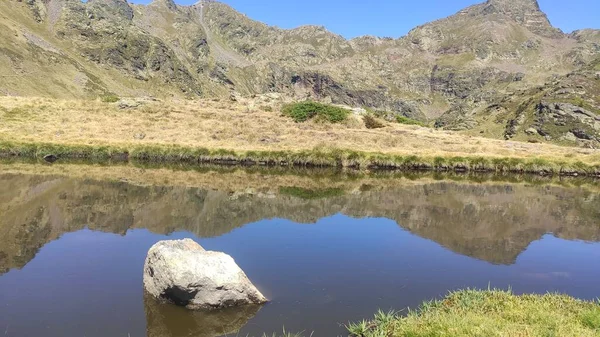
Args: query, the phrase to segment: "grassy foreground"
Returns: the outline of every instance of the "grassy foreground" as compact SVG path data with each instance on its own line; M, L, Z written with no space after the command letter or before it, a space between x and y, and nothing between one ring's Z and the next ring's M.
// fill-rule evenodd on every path
M508 291L488 290L490 291L464 290L449 294L445 299L425 303L416 311L410 312L407 316L401 317L393 313L378 312L373 321L366 321L349 325L348 330L353 337L431 337L435 336L474 337L504 336L509 337L575 337L600 336L600 303L580 301L564 295L552 294L542 295L527 295L517 296Z

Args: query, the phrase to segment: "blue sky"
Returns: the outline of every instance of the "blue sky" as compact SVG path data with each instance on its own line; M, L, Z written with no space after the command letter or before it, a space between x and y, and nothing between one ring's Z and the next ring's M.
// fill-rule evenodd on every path
M399 37L405 35L410 29L430 21L448 16L465 7L485 0L369 0L362 1L352 0L306 0L302 1L274 0L221 0L253 19L283 28L292 28L302 25L311 24L324 26L331 31L349 38L364 35ZM567 32L583 28L600 28L600 0L538 0L541 7L548 15L553 25ZM179 4L188 5L198 0L174 0ZM150 0L132 0L137 3L148 3Z

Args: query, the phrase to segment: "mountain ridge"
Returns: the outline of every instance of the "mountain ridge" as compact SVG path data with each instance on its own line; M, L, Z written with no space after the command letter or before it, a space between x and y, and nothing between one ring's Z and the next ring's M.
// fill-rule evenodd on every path
M180 6L169 0L156 0L147 5L130 4L123 0L90 0L87 4L74 0L30 0L26 2L0 0L0 9L9 16L0 16L0 25L7 28L0 38L0 74L6 74L4 84L0 83L0 93L7 95L49 96L63 98L92 98L108 94L123 96L151 95L161 97L179 96L230 97L232 93L246 96L277 92L298 100L307 98L340 104L390 111L399 115L424 121L435 121L435 126L498 138L528 139L526 131L535 126L520 122L536 119L536 105L544 101L567 103L579 102L589 115L600 114L600 101L596 100L597 69L590 67L600 55L600 30L582 30L567 34L553 27L536 0L491 0L468 7L451 16L416 27L405 36L395 39L365 36L347 39L320 26L303 26L292 29L273 27L251 19L220 2L201 2L188 6ZM588 121L581 121L573 111L567 111L566 128L538 127L538 139L568 145L597 146L600 127ZM579 73L592 91L578 94L576 89L567 99L554 95L559 86L573 85L569 79L572 73ZM52 87L40 85L35 79L40 74L52 83ZM495 106L499 106L493 124L485 118ZM525 119L517 108L534 97L534 101L525 108ZM536 90L545 91L543 97L522 94ZM583 130L587 137L573 139L574 131Z

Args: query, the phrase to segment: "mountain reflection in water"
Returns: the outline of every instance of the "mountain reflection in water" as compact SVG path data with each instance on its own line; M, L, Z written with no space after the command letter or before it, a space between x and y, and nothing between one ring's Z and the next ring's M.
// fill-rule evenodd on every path
M560 238L571 240L600 241L600 207L600 195L583 189L552 186L533 186L502 184L471 184L448 182L426 182L388 188L366 189L316 198L304 198L288 194L204 190L196 188L161 186L135 186L127 183L26 175L1 175L0 180L0 233L5 243L0 248L0 273L25 266L42 246L65 233L87 228L100 231L124 234L130 229L144 228L159 234L166 234L176 231L188 231L199 237L213 237L222 235L242 226L264 219L281 218L300 223L314 223L319 219L339 213L355 218L372 217L388 218L412 233L434 241L460 254L498 264L512 264L520 253L533 242L549 232Z

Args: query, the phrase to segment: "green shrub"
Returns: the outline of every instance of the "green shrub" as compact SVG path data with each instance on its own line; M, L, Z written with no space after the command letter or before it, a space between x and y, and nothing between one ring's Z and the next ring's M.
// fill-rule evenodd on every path
M404 116L398 115L396 118L397 123L409 125L416 125L425 127L428 126L424 123L417 120L412 119Z
M376 119L375 117L370 114L368 114L364 116L363 119L365 126L369 129L374 129L381 128L385 127L385 124Z
M109 103L114 103L119 101L120 99L117 95L113 94L106 94L108 95L101 96L100 99L102 102Z
M338 123L346 120L350 112L349 110L335 106L309 101L304 102L299 102L285 105L282 110L283 115L291 117L296 122L303 122L314 118L319 121Z

